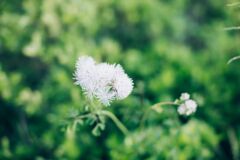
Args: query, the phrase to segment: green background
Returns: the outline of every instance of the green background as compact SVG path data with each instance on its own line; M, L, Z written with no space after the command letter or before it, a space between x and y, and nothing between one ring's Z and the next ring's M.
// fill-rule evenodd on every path
M223 28L239 24L239 7L226 7L227 2L223 2L219 0L0 0L0 159L33 159L40 160L47 159L126 160L158 160L165 159L174 160L239 159L240 127L240 62L236 61L227 66L228 59L240 54L240 43L239 31L225 31ZM62 122L68 114L74 114L77 110L81 111L86 102L82 95L80 87L73 84L73 74L77 58L82 55L90 55L99 62L120 63L134 82L134 91L129 97L121 101L114 102L108 109L115 113L131 132L126 138L111 121L107 121L106 128L98 138L91 134L92 126L84 125L78 126L76 132L66 132ZM143 128L139 128L141 117L152 104L164 101L172 101L179 97L182 92L189 92L199 105L197 112L191 117L177 117L176 108L170 106L166 107L162 113L151 112L148 116Z

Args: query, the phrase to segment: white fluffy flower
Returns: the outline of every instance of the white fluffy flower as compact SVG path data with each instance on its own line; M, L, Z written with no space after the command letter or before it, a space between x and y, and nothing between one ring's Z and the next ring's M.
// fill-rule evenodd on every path
M89 98L93 98L95 87L96 85L94 80L96 75L92 72L95 70L95 61L90 57L80 57L77 62L76 65L76 70L74 74L75 82L75 84L80 85Z
M131 92L133 88L133 84L132 79L130 79L121 66L121 65L110 64L104 63L96 64L94 60L90 57L80 57L77 62L75 74L76 84L81 86L87 96L91 99L95 97L100 100L100 102L107 106L108 105L109 105L112 100L119 99L123 99L127 97Z
M187 93L182 93L180 97L181 98L179 99L184 101L189 99L190 97L191 96Z
M193 100L189 99L190 100L187 100L181 104L180 105L178 108L178 112L180 115L184 115L188 116L191 115L191 114L196 112L197 107L197 103Z

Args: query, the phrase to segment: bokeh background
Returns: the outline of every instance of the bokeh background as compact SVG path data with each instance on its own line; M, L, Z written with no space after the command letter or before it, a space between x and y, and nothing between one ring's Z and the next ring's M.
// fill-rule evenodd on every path
M47 159L116 160L159 160L163 159L180 160L203 160L213 159L238 160L240 152L239 146L240 142L240 62L236 61L227 66L228 59L240 54L240 39L238 30L226 31L225 27L236 26L240 23L239 7L226 7L231 2L216 0L0 0L0 159L30 159L43 160ZM82 55L88 55L94 57L98 62L120 63L134 81L134 91L127 99L113 103L108 109L115 113L131 132L126 138L111 121L107 121L106 129L97 137L91 134L92 126L85 125L77 127L76 132L66 132L63 121L66 116L77 110L81 111L85 103L80 87L73 84L73 75L76 59ZM140 121L143 114L154 103L174 100L183 92L189 92L198 103L199 107L197 113L190 118L176 117L176 109L170 106L159 114L153 112L149 114L143 128L139 129Z

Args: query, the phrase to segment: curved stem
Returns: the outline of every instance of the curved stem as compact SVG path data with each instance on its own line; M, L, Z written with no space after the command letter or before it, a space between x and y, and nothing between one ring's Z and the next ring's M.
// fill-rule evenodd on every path
M154 109L158 108L159 106L168 105L179 105L174 102L161 102L159 103L158 103L152 106L151 108Z
M129 133L128 129L124 126L120 120L112 113L108 111L104 110L99 113L106 116L107 116L111 119L113 120L113 121L116 125L123 133L124 135L128 135Z
M240 2L236 2L234 3L230 3L226 5L229 7L239 6L240 4Z
M146 121L147 116L151 110L151 109L156 110L159 106L166 105L178 105L176 103L172 102L162 102L158 103L154 105L149 108L147 108L146 113L145 111L141 119L140 124L140 128L142 129L144 125L145 119Z
M234 26L232 27L228 27L224 28L225 31L238 30L240 29L240 26Z
M153 106L158 105L178 105L174 102L160 102L158 103L157 103Z
M237 56L232 58L226 63L229 64L238 59L240 59L240 56ZM240 29L240 28L239 27L239 29Z

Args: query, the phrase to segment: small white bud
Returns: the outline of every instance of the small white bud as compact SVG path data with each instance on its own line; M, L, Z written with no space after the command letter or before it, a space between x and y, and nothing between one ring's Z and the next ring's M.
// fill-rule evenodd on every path
M180 100L186 101L187 100L191 97L190 96L188 93L182 93L180 97Z

